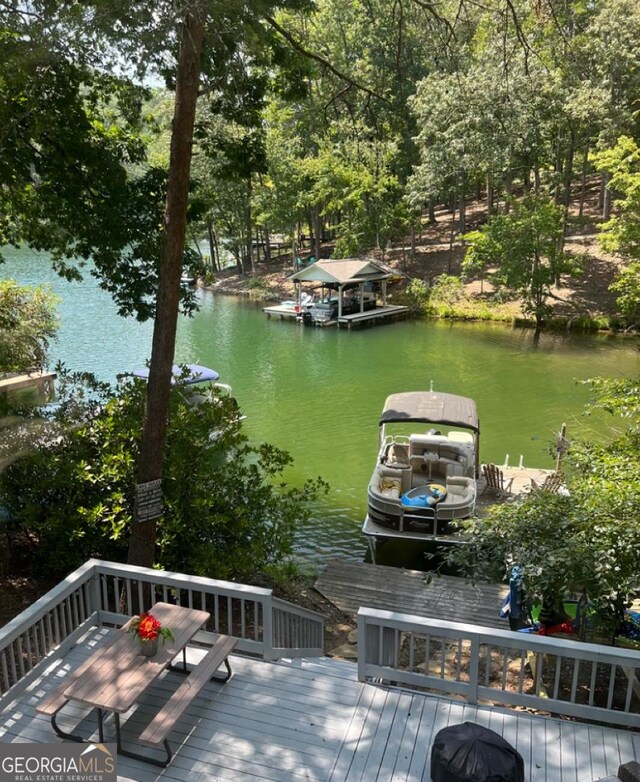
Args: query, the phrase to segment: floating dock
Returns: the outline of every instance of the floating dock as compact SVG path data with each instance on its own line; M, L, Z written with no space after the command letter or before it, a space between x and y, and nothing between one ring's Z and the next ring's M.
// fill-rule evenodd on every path
M368 325L375 325L384 322L390 322L408 317L410 311L408 306L394 305L385 305L387 306L377 307L373 310L365 311L339 317L337 321L339 327L346 327L350 330L353 326Z
M497 584L471 584L461 577L447 576L387 566L348 561L338 558L329 560L324 571L315 582L315 589L344 613L355 614L361 606L500 629L509 629L508 621L499 618L499 611L509 590L508 586Z
M355 326L374 325L380 325L408 317L410 310L408 306L394 305L396 306L386 305L375 309L342 316L336 319L314 323L313 326L322 327L336 326L350 329ZM275 317L285 320L300 320L300 313L285 305L274 305L261 308L268 318Z

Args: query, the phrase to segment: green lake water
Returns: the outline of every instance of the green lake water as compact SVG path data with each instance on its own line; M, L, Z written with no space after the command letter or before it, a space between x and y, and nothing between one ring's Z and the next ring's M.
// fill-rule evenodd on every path
M638 340L599 336L543 334L536 347L532 332L498 325L411 321L353 331L302 327L289 321L268 320L259 307L234 298L200 292L201 310L193 319L181 318L175 359L212 366L232 388L247 419L245 425L251 440L270 442L291 452L296 462L286 477L296 483L320 474L331 486L330 494L318 503L308 528L298 530L297 553L302 561L312 565L333 554L361 558L367 547L360 530L366 510L366 489L377 451L379 414L389 393L432 388L475 398L481 420L481 460L502 463L508 453L512 464L517 464L522 454L526 466L552 467L549 445L562 423L567 422L569 435L578 427L593 426L595 435L602 431L602 424L580 416L589 391L577 381L598 375L626 376L640 373ZM82 284L63 282L29 252L12 251L0 274L30 284L48 282L63 299L59 309L61 325L58 341L52 345L52 359L62 359L69 368L95 372L102 379L114 381L116 374L143 365L150 353L151 325L119 318L108 295L90 277Z

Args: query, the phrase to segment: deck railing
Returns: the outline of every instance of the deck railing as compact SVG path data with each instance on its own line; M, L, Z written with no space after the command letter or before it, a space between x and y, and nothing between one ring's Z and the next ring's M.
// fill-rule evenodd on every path
M0 703L27 687L33 678L42 673L41 662L62 654L86 633L94 627L120 625L132 615L147 610L158 600L209 611L211 618L194 640L206 643L217 632L238 638L237 651L259 656L268 661L284 657L321 656L323 652L323 619L321 615L273 597L272 590L211 579L91 559L0 630Z
M40 662L55 652L62 654L76 642L98 619L93 597L92 582L95 565L90 561L72 573L55 587L7 624L0 629L0 697L19 684L21 689L25 688L35 676L40 675L40 670L34 670Z
M585 719L640 728L640 653L624 649L514 632L363 608L358 613L358 672L360 680L375 679L464 697L472 705L482 700L509 706L531 707L542 711Z

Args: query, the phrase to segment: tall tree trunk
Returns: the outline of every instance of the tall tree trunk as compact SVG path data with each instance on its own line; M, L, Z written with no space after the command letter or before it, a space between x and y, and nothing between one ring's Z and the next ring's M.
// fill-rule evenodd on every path
M494 195L493 178L491 173L489 172L486 177L486 194L487 216L490 217L494 212Z
M453 250L455 234L456 208L456 193L454 189L451 199L451 212L452 216L451 218L450 235L448 259L447 273L451 276L453 265Z
M428 211L428 221L431 225L436 222L435 209L435 198L432 194L429 198Z
M569 208L571 197L571 187L573 176L574 164L575 134L572 128L569 135L569 140L566 159L563 172L564 198L564 204L567 209Z
M218 252L217 241L212 223L210 220L207 224L207 229L212 273L214 274L221 269Z
M415 260L416 250L416 234L415 223L412 222L411 226L410 237L410 257L412 261Z
M247 180L247 198L245 218L246 218L246 233L247 241L246 256L252 275L256 275L255 255L253 251L253 243L252 204L252 181L250 175Z
M534 174L534 192L537 196L539 193L541 184L540 175L540 170L538 162L536 161L533 168Z
M465 172L461 176L460 191L461 189L460 196L459 218L460 233L463 234L466 232L466 183L467 181Z
M321 249L323 229L323 223L319 205L315 205L312 210L314 235L314 255L316 260L321 259Z
M199 257L202 261L204 257L199 244L198 239L193 226L189 226L189 234L192 242L195 247Z
M271 246L270 237L270 233L268 225L263 226L264 248L264 254L265 262L270 263L272 259Z
M164 220L164 239L159 276L145 416L137 468L137 483L142 485L161 480L166 430L169 408L172 372L179 307L181 269L184 250L193 132L200 74L202 45L204 36L204 25L196 15L188 14L182 22L179 56L176 73L175 107L172 128L169 170ZM128 548L128 563L151 567L155 559L156 523L158 517L145 520L138 502Z
M584 212L584 206L586 195L586 181L588 166L589 142L584 146L582 162L581 183L579 210L579 216L582 217Z
M564 203L563 230L560 245L560 251L564 246L564 241L567 230L571 197L571 184L573 176L574 149L575 145L575 135L573 127L570 132L567 154L563 174L563 184L564 190L563 199Z
M556 155L555 170L554 202L555 206L560 204L560 184L563 179L563 159L559 149Z
M612 196L611 191L608 185L611 175L606 171L603 175L603 179L604 189L603 194L602 217L603 220L609 220L611 216Z
M512 195L513 185L513 175L510 169L505 176L505 214L508 214L510 211L510 196Z
M291 258L293 270L294 272L298 271L297 262L297 255L296 226L295 224L291 226Z

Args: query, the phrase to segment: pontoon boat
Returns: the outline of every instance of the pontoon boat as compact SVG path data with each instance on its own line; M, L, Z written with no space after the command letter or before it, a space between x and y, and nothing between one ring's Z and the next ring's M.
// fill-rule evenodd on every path
M363 528L364 533L370 536L403 538L420 540L447 537L458 531L455 521L473 515L476 499L476 480L479 474L479 422L475 402L468 398L446 393L426 392L409 392L391 395L387 398L380 420L380 448L377 461L368 489L368 512ZM395 430L404 424L405 433L409 424L412 433L390 434L387 429L392 424ZM426 424L420 431L414 424Z

